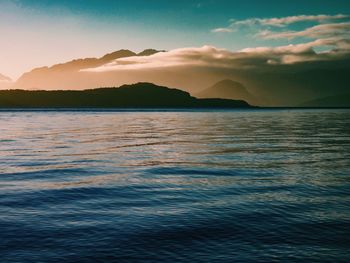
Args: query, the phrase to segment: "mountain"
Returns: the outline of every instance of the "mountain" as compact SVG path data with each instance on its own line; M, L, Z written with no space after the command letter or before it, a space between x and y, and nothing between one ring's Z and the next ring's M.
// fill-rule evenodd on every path
M0 81L8 81L8 82L12 81L11 78L8 77L0 73Z
M161 52L165 52L165 50L161 50L149 49L145 49L145 50L137 54L137 56L148 56Z
M225 80L220 81L215 84L212 86L195 94L197 97L202 98L217 98L243 100L253 105L257 105L258 103L258 99L253 96L241 83L229 79L225 79Z
M297 106L304 102L319 98L349 93L350 77L350 53L342 60L332 59L324 61L321 54L319 58L298 63L284 63L277 65L270 62L268 53L263 59L258 53L222 51L213 47L206 46L199 48L185 48L171 50L158 55L157 50L148 49L138 53L127 50L120 50L98 58L79 59L50 67L39 68L25 74L10 88L37 90L79 90L92 89L98 87L113 87L140 82L148 82L163 86L178 87L192 94L203 98L210 97L237 99L242 99L253 105L266 106L292 107ZM226 80L203 91L210 84L215 83L219 80ZM254 54L254 60L249 56Z
M5 89L9 88L12 84L12 82L11 78L8 77L0 73L0 89Z
M107 84L115 84L113 83L104 83L100 79L97 81L91 81L95 74L91 74L80 72L80 70L99 67L112 62L116 59L135 56L149 56L162 51L151 49L147 49L139 53L138 54L129 50L122 49L105 55L99 58L91 58L77 59L64 63L54 65L50 67L46 67L36 68L29 72L23 74L16 82L13 87L19 89L48 89L52 90L57 89L70 89L77 88L79 89L90 88Z
M7 108L48 108L52 107L57 108L79 108L90 107L94 108L98 107L105 108L204 108L225 108L250 107L250 105L244 101L221 99L198 99L192 96L188 93L184 91L155 85L151 83L138 83L130 85L124 85L118 88L104 88L85 90L66 90L46 91L10 90L0 91L0 107Z
M312 100L300 104L301 107L350 107L350 93L345 94L332 96L329 96Z

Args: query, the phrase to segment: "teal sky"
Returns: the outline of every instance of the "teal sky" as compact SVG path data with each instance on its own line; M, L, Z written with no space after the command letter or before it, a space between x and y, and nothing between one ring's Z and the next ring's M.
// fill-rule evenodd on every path
M0 0L0 33L2 40L0 44L0 73L16 78L25 71L35 67L53 64L76 58L85 57L101 56L106 53L123 48L138 51L148 48L163 49L167 50L176 48L209 45L228 49L233 51L248 47L267 46L275 46L301 42L301 39L283 39L277 40L256 38L255 33L248 28L241 28L229 34L213 33L212 29L227 27L230 19L243 20L250 18L264 18L283 17L297 15L314 15L325 14L329 15L344 14L350 14L350 4L348 0L317 0L271 1L252 0L234 1L230 0L166 1L151 0L147 1L135 0L122 1L82 0L71 1L67 0L54 1L46 0L21 0L14 1ZM303 26L296 23L295 28Z

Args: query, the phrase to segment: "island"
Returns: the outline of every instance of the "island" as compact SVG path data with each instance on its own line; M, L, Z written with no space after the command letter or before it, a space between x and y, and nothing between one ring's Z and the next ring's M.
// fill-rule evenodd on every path
M138 83L129 85L123 85L119 87L100 88L84 90L57 90L53 91L39 90L25 90L17 89L0 91L0 107L3 108L243 108L254 107L242 100L236 100L215 98L199 99L192 96L187 92L178 89L174 89L149 83Z

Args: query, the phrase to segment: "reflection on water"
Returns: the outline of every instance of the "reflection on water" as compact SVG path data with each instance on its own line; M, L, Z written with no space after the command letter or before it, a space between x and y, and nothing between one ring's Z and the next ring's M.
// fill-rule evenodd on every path
M35 112L31 111L0 111L0 262L210 262L337 261L350 261L350 225L350 110L246 110L209 112L192 111L164 112L154 111L64 111Z

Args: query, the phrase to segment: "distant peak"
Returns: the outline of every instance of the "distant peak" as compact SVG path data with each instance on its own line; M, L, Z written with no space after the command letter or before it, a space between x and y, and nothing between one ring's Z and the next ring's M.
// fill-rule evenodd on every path
M11 82L12 80L12 79L0 73L0 81L4 81Z
M161 52L165 52L165 50L160 50L150 49L146 49L136 55L141 56L148 56Z
M100 58L103 60L112 60L124 57L134 56L138 54L126 49L122 49L111 53L109 53Z
M218 85L238 85L243 87L243 85L239 82L229 79L226 79L222 80L214 84L215 86Z

